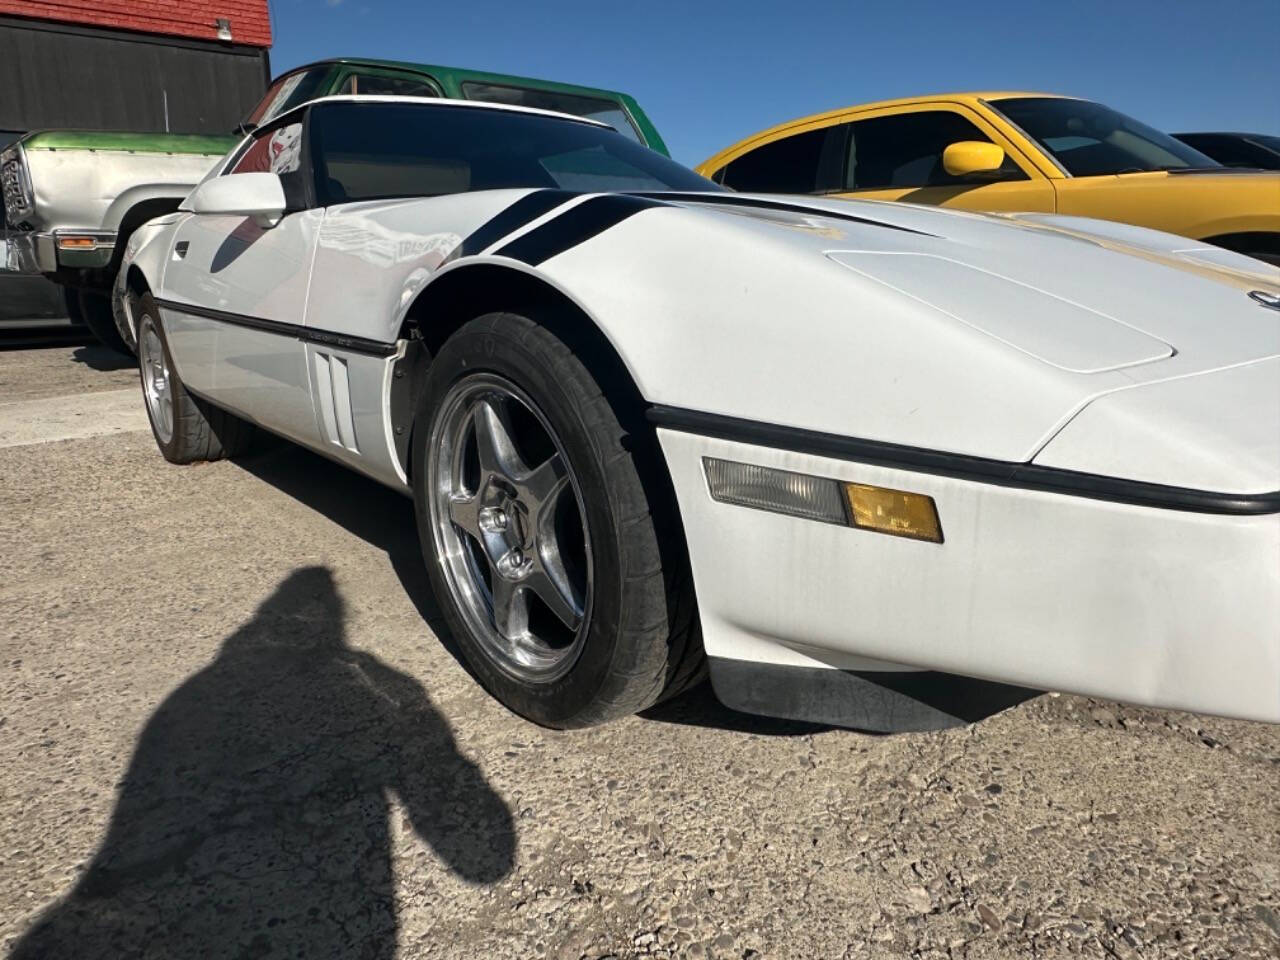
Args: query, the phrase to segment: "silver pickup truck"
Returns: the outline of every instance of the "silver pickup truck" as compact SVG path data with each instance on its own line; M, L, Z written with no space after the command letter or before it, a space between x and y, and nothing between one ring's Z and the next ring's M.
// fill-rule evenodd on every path
M135 228L153 217L173 210L236 140L232 138L135 133L41 132L24 137L0 154L0 179L5 205L7 271L24 274L41 274L78 292L67 299L74 319L82 320L99 339L116 349L128 351L114 322L109 294L125 241Z
M111 296L123 253L131 234L146 221L172 211L241 138L110 132L42 132L27 135L0 153L0 175L6 218L0 270L43 275L78 292L67 301L98 339L121 352L132 353L135 346L125 315ZM441 66L345 57L306 65L279 76L241 127L243 134L301 103L332 93L405 95L494 101L589 116L610 124L634 140L665 154L667 149L656 129L632 97L614 91Z

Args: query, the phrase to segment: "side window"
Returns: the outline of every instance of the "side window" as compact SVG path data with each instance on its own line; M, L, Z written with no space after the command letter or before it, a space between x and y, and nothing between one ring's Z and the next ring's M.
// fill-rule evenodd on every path
M990 138L964 117L951 111L939 110L907 113L855 121L847 125L850 133L845 174L845 190L855 190L957 185L974 182L966 178L950 176L943 167L942 155L948 145L961 141L990 142ZM1027 178L1011 157L1007 156L996 180L1023 180Z
M1226 166L1243 167L1251 167L1259 165L1259 152L1250 144L1235 138L1210 135L1182 138L1188 145L1207 154L1213 159Z
M363 104L348 102L324 104L312 110L310 133L316 191L323 205L389 197L431 196L464 192L471 190L472 168L448 134L447 115L434 124L430 115L398 112L391 104Z
M296 122L267 131L256 137L227 173L231 175L252 172L272 172L278 174L296 173L301 169L302 123Z
M247 120L255 126L262 126L293 107L325 94L326 81L333 67L326 65L315 69L299 71L280 78L269 89Z
M820 190L819 173L829 132L826 128L795 135L766 144L735 159L715 175L714 179L726 186L741 192L784 193L810 194Z
M383 74L368 74L356 73L347 77L339 92L346 94L438 97L440 93L436 86L427 79Z
M564 113L598 121L609 125L633 141L641 142L639 135L629 116L619 102L607 98L505 85L466 81L460 85L466 99L534 108Z

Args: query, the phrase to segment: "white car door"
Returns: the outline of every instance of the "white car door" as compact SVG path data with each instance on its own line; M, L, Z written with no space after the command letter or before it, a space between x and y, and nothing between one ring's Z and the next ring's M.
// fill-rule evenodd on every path
M303 344L299 336L304 321L312 261L324 212L321 208L289 212L274 226L262 226L252 218L235 215L192 214L178 227L164 277L161 307L171 351L182 379L193 391L297 441L314 444L318 438ZM302 122L296 121L262 130L224 176L260 171L299 175Z

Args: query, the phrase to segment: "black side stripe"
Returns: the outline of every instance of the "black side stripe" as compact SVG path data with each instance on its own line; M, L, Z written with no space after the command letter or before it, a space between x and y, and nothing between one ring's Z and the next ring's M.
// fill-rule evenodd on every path
M496 255L517 259L532 265L537 265L607 230L628 218L644 210L666 205L656 200L629 194L607 194L591 198L575 206L544 224L519 237L495 251Z
M444 262L448 263L462 257L475 255L534 220L579 195L575 192L549 189L529 193L497 214L474 231L452 250Z
M657 200L663 200L693 205L698 204L731 206L783 211L856 223L905 232L920 236L937 237L933 234L896 224L850 214L809 207L802 204L745 197L731 193L695 193L649 192L637 195Z
M1118 478L1021 462L1011 462L793 428L673 407L655 406L648 411L648 419L659 427L760 446L988 484L1156 508L1219 515L1259 515L1280 513L1280 491L1252 494L1215 492Z
M397 348L396 343L386 343L366 338L239 314L201 306L157 298L156 302L161 308L246 328L337 348L352 352L381 357L389 356L395 353Z

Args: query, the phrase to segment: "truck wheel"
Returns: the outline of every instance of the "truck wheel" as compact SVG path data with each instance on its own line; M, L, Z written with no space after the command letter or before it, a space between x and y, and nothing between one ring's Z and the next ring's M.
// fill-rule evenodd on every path
M247 450L254 436L254 425L189 393L184 387L173 362L154 301L148 293L138 299L139 366L141 383L146 409L157 444L163 456L170 462L181 464L234 457Z
M62 289L65 306L68 318L73 325L84 326L84 320L80 305L80 289L63 285Z
M446 341L429 369L414 428L412 470L417 525L433 588L453 633L477 678L504 705L539 724L561 728L589 726L641 710L701 677L702 648L697 636L685 551L659 536L672 512L648 477L650 444L625 429L592 373L562 340L526 317L501 312L473 320Z
M82 289L79 293L79 308L85 324L98 340L112 350L125 356L133 357L134 353L123 340L117 328L109 295L93 289Z

